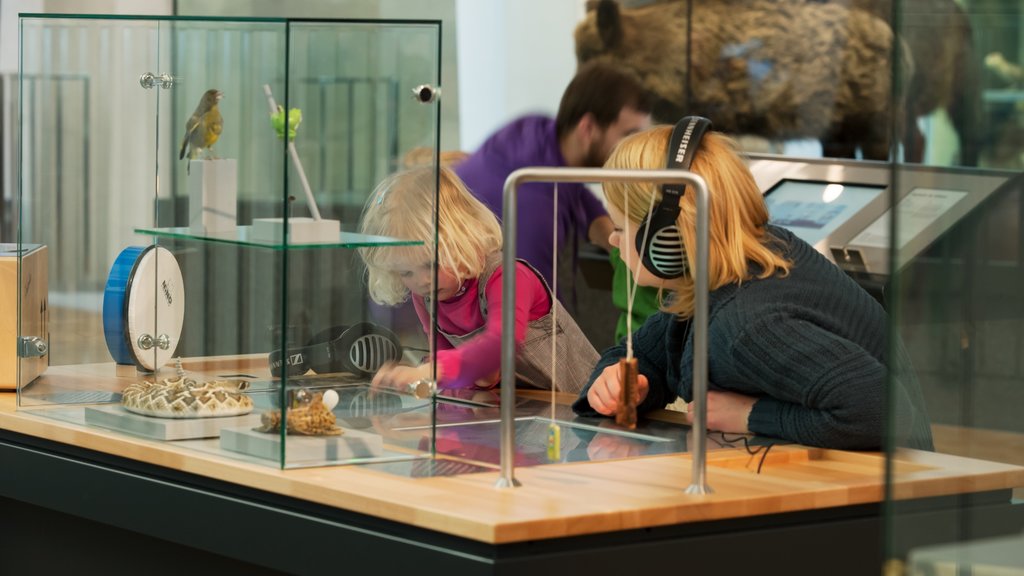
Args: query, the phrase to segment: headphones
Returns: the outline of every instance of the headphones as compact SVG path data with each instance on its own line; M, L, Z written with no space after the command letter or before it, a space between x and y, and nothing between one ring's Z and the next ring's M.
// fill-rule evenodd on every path
M681 235L677 223L681 199L685 192L685 184L663 184L662 189L663 197L659 203L638 227L635 238L636 248L644 266L657 277L663 279L675 279L685 276L689 270ZM701 116L687 116L678 121L672 132L667 153L666 168L688 170L704 135L712 126L711 121Z
M284 355L279 348L269 353L270 370L273 377L281 376L283 367L289 376L300 376L311 370L318 374L346 372L362 377L370 377L386 363L400 361L403 349L396 335L388 329L369 322L361 322L350 326L334 326L317 333L305 347L288 347Z

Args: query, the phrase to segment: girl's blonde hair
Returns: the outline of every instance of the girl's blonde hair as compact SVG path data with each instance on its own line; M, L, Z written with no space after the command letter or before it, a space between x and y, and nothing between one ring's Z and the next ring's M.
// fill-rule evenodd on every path
M769 217L762 194L731 139L717 132L708 132L701 140L690 169L704 178L709 190L709 288L713 290L731 283L739 283L752 277L763 278L778 274L787 275L792 264L780 255L778 242L765 232ZM666 167L666 156L672 126L657 126L623 139L613 151L604 167L628 169L662 169ZM629 237L623 237L624 242L634 243L637 226L647 216L653 193L656 207L662 196L660 185L636 182L615 182L604 184L604 192L609 204L625 215L631 224ZM677 221L681 232L690 270L695 270L695 193L689 187L681 202L681 211ZM688 275L667 284L676 294L661 309L685 317L692 316L694 308L693 277ZM625 212L625 197L629 194L629 214Z
M360 233L420 242L409 246L376 246L359 248L359 253L367 267L367 277L370 296L377 303L395 305L407 300L409 293L394 270L398 266L416 266L433 262L436 242L438 265L456 277L459 282L479 276L483 272L487 256L502 249L502 233L497 219L491 211L471 194L455 173L448 168L440 168L438 174L430 167L405 170L388 176L377 186L365 205L361 219ZM435 204L437 208L437 234L435 238Z

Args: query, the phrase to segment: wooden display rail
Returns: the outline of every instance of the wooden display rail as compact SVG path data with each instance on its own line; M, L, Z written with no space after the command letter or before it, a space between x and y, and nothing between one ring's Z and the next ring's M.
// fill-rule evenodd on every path
M759 474L755 474L758 458L740 450L715 450L709 457L708 480L715 493L704 497L683 494L692 474L688 455L657 456L620 460L517 468L516 475L524 486L513 489L496 489L497 472L428 478L406 478L355 465L293 470L278 470L184 449L171 443L152 442L34 415L32 410L16 410L14 393L0 395L0 428L275 493L487 543L496 544L686 523L879 502L884 498L884 454L815 449L791 445L774 447ZM1024 485L1024 467L919 451L905 451L898 454L893 492L896 498L917 498L1006 489Z

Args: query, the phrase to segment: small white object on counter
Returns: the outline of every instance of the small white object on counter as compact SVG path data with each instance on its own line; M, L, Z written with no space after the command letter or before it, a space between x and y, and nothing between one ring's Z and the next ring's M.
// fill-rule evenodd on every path
M329 410L333 410L333 408L338 405L339 399L339 395L335 390L331 389L324 392L322 398L323 405Z

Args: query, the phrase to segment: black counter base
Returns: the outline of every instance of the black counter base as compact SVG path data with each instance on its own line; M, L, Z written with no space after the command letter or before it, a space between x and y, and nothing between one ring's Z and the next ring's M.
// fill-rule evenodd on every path
M245 575L298 574L463 574L618 574L676 567L689 573L879 574L883 556L882 505L872 504L495 546L61 444L0 430L0 531L4 552L0 557L0 574L192 574ZM1009 490L899 504L899 548L906 550L923 544L1014 533L1024 528L1024 510L1009 503Z

